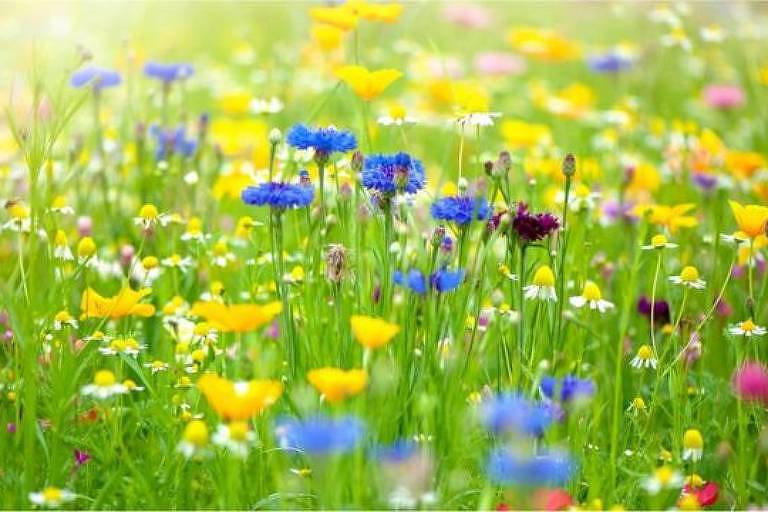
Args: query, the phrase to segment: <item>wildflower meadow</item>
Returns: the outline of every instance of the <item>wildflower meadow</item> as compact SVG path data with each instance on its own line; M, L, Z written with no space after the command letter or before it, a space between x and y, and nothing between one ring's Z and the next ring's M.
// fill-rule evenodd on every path
M0 456L0 506L4 509L383 509L488 510L759 509L768 506L768 91L768 4L756 2L475 2L334 0L326 2L5 2L0 15L0 98Z

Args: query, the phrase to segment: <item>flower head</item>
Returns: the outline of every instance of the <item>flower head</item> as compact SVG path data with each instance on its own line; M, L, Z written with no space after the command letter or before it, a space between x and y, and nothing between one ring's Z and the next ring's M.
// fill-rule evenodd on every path
M755 324L751 318L737 324L732 325L728 330L729 333L734 336L757 337L765 335L768 330L764 327Z
M550 399L558 399L565 402L591 397L595 391L595 385L593 381L589 379L581 379L572 375L567 375L559 380L557 378L548 376L542 378L540 382L540 388L544 396Z
M652 495L658 494L660 491L668 489L677 489L683 486L683 475L669 466L665 465L656 469L653 474L645 479L642 484L646 491Z
M482 422L487 429L493 433L512 432L520 435L531 436L542 436L547 428L554 422L555 418L554 410L550 404L531 402L517 393L503 393L492 397L483 403L481 411Z
M667 237L662 234L656 234L651 239L650 244L641 246L643 250L659 250L667 248L676 248L677 244L668 241Z
M697 289L703 289L705 286L705 281L701 279L697 268L693 266L687 266L683 268L678 276L670 276L669 280L674 283L690 288Z
M357 142L354 136L351 132L344 130L340 130L332 126L325 128L320 127L312 128L301 124L297 124L292 127L288 133L286 139L289 145L299 149L312 149L316 152L326 157L331 154L337 152L345 152L353 150L357 147Z
M128 393L128 389L122 384L118 383L113 372L106 370L99 370L94 375L93 382L83 387L81 393L85 396L91 396L98 399L106 399L115 395Z
M65 489L61 489L57 487L49 486L38 492L33 492L29 493L29 500L35 505L52 508L56 508L65 503L73 500L77 497L73 492Z
M392 155L372 155L365 158L361 175L361 180L364 187L370 190L375 190L385 194L394 194L398 192L415 193L422 189L425 184L424 168L421 162L407 154L402 152Z
M275 433L281 448L297 450L312 455L324 455L334 453L344 453L354 450L360 442L365 432L364 422L353 416L347 416L336 418L329 418L321 416L317 416L302 420L287 418L278 421L275 429Z
M115 296L109 297L103 297L90 287L84 291L81 301L81 308L83 316L87 318L106 318L117 319L129 316L136 316L147 317L152 316L155 312L155 307L150 304L139 303L142 299L151 293L151 289L146 288L136 291L125 285Z
M555 289L555 277L551 268L547 265L540 265L533 276L532 283L524 288L525 298L531 300L557 301L557 297Z
M247 204L260 206L267 205L273 208L285 209L286 208L295 208L307 206L313 201L314 195L314 188L311 186L288 184L290 183L270 182L254 186L248 187L243 190L241 195L243 202Z
M599 287L593 281L586 281L581 295L572 297L568 300L572 306L579 308L589 305L589 308L593 310L597 309L601 313L613 308L614 304L603 299Z
M734 372L732 379L732 386L735 393L742 400L753 402L760 402L764 404L768 404L768 370L762 363L755 361L751 361L745 363Z
M576 466L571 458L564 452L554 452L528 457L515 453L507 449L502 448L492 451L486 466L486 473L491 480L500 485L508 485L545 486L559 485L567 483Z
M338 402L350 396L356 395L365 389L368 379L367 373L363 370L358 369L348 370L343 370L338 368L326 367L312 370L306 375L308 380L322 395L327 402Z
M533 214L529 212L526 204L522 202L518 204L517 210L512 220L512 227L520 239L525 243L534 242L542 239L550 235L559 228L559 222L556 217L548 213L543 213Z
M683 454L682 456L683 460L691 460L695 462L702 458L704 441L702 435L698 429L689 429L684 433L683 440Z
M178 451L188 458L202 451L208 446L209 440L209 430L207 425L204 421L197 419L193 419L186 424L182 437L182 441L178 445Z
M357 341L366 348L378 348L387 344L400 330L400 326L380 318L362 315L352 315L350 320L352 331Z
M742 205L735 201L728 201L740 231L750 238L754 238L764 233L766 223L768 220L768 207L756 205Z
M486 199L482 197L458 196L440 198L431 205L431 215L437 220L441 220L453 222L461 226L469 224L473 219L484 220L490 216L491 210Z
M393 69L383 69L371 71L362 66L352 65L339 67L335 72L336 76L347 84L354 92L357 96L366 101L369 101L380 95L390 84L402 76L400 71Z
M198 380L197 385L208 401L211 406L219 415L228 420L247 420L273 404L281 396L283 389L281 382L273 380L233 381L213 374L205 374Z
M187 78L194 74L194 69L192 65L187 63L160 63L150 61L145 64L144 69L144 74L149 77L157 79L168 85L175 81Z
M116 86L120 84L122 80L120 74L116 71L109 70L93 67L89 67L75 70L70 78L70 86L80 88L90 86L96 90Z
M259 328L271 322L282 310L282 304L279 300L262 305L258 304L237 304L227 305L217 301L200 301L193 305L191 313L204 318L214 327L219 329L223 332L248 332Z
M649 345L645 344L639 348L635 357L630 362L631 366L638 368L649 368L656 369L658 362L654 354L653 348Z

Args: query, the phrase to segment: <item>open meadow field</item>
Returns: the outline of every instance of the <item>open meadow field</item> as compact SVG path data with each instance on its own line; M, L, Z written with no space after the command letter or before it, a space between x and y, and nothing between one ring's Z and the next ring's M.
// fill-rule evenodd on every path
M0 6L0 447L0 509L149 509L730 510L768 506L768 2L469 2L339 0L250 2L3 2Z

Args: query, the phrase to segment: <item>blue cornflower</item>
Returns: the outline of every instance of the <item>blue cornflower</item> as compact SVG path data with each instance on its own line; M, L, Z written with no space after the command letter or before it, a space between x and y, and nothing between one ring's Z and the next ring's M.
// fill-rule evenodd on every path
M462 283L465 275L465 271L461 269L454 271L442 269L430 275L428 280L423 273L417 269L412 269L406 274L400 271L394 271L393 278L394 283L408 288L415 293L422 295L426 294L429 289L433 289L441 293L453 290Z
M455 271L450 271L446 269L441 269L436 272L430 277L430 281L434 289L435 289L439 292L445 292L450 291L458 287L464 281L465 272L462 268Z
M574 469L574 463L568 454L563 452L554 452L531 457L520 455L503 448L498 448L492 452L487 461L486 470L489 478L498 485L526 485L530 486L547 485L563 485L570 479Z
M167 130L156 125L150 126L150 134L155 137L157 144L157 148L155 152L155 156L157 160L166 160L173 154L178 154L188 158L194 155L197 145L196 139L186 136L186 131L183 124L173 130Z
M331 153L351 151L357 147L357 142L355 137L351 132L344 130L340 130L334 127L317 127L313 128L300 124L296 124L290 130L287 135L286 140L288 144L298 149L307 149L312 148L315 152L315 158L319 159L327 158Z
M279 182L269 182L254 186L248 187L243 190L241 195L243 202L247 204L260 206L267 205L274 208L280 208L303 207L308 205L313 201L314 195L314 187L306 185L297 185Z
M70 85L77 88L81 88L87 86L91 86L96 90L119 85L122 81L120 74L116 71L93 67L79 69L72 73L70 80Z
M347 416L339 418L331 418L319 416L302 420L287 418L278 420L275 431L281 449L294 449L310 454L322 455L333 453L344 453L354 450L362 439L365 432L365 426L361 420L352 416Z
M407 154L402 152L392 155L372 155L365 158L361 175L361 180L364 187L368 189L391 195L397 192L415 193L424 187L425 183L424 169L421 162Z
M146 76L160 80L165 84L169 84L177 80L188 78L194 74L194 69L192 65L187 63L168 63L168 64L149 61L144 65L144 73Z
M573 400L591 397L595 391L595 386L593 381L589 379L580 379L572 375L566 375L559 384L558 379L554 377L548 376L543 377L540 382L540 388L543 394L549 399L558 398L563 402L567 402ZM559 396L556 394L559 390Z
M556 418L555 412L549 404L543 403L534 403L515 393L503 393L495 396L484 404L482 410L482 420L486 428L494 433L513 432L519 434L540 437Z
M407 439L400 439L388 445L379 445L373 449L373 455L379 460L383 462L394 463L402 462L410 458L416 451L417 446L415 442Z
M458 196L452 196L439 199L432 204L431 209L432 218L439 220L450 221L462 226L469 224L473 219L482 220L489 218L491 211L486 199L482 197Z
M633 62L629 56L615 51L610 51L603 54L595 55L588 58L587 62L591 70L600 73L614 73L628 69L632 66Z

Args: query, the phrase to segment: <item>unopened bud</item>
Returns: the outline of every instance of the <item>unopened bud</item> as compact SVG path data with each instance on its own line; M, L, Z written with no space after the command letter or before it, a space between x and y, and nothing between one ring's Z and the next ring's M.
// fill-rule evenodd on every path
M282 132L277 128L272 128L269 133L268 138L270 144L275 145L279 143L282 139Z
M569 152L565 157L562 163L562 172L566 177L570 177L574 175L576 171L576 163L574 155Z

